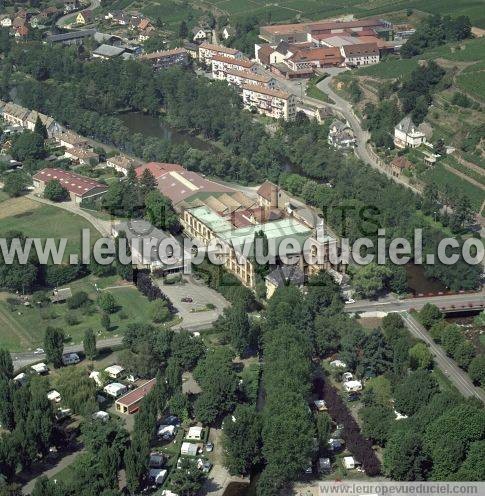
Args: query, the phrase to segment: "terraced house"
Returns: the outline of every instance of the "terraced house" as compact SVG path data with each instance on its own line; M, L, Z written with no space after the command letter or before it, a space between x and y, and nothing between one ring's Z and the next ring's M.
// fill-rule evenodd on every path
M228 47L222 45L218 45L205 42L199 46L198 53L199 61L207 65L210 65L213 57L217 55L223 56L227 58L235 59L239 59L243 58L242 53L238 50Z

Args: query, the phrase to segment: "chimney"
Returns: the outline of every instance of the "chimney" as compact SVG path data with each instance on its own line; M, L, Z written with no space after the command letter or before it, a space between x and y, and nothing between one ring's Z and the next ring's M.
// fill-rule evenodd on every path
M272 184L271 188L270 197L270 207L273 208L277 208L278 206L278 188L276 185Z

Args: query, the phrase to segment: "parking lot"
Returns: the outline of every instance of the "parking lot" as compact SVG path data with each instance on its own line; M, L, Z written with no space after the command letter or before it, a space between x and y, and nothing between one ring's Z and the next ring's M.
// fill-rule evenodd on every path
M215 322L222 312L229 304L220 294L188 275L184 277L185 283L169 284L164 284L162 280L156 280L160 288L172 302L174 306L178 311L183 322L176 327L192 331L208 328ZM215 310L206 310L208 304L216 306ZM193 302L183 302L182 298L191 298Z

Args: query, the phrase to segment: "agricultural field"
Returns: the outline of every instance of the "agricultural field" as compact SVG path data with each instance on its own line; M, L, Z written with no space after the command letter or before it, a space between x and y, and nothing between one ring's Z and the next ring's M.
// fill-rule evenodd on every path
M420 58L433 59L442 58L448 60L459 62L464 62L483 61L485 57L485 38L478 38L467 40L457 43L451 43L428 50L423 54L417 57Z
M481 101L481 102L485 102L485 67L480 63L476 64L476 71L471 70L475 67L475 65L471 66L467 72L464 72L458 75L456 79L457 86L472 97Z
M135 287L128 285L115 276L100 279L93 276L88 277L69 283L72 292L85 291L93 302L89 306L74 310L67 309L67 303L49 304L42 308L23 305L19 300L15 304L16 296L5 293L0 293L0 347L4 347L12 351L30 350L43 345L44 333L47 326L62 328L67 336L66 344L73 344L82 342L84 333L87 328L92 328L96 333L98 338L116 337L124 332L129 324L136 322L149 323L151 303ZM101 325L101 313L95 303L97 293L95 283L100 290L107 286L115 298L119 310L110 315L111 321L111 327L107 332Z
M418 67L418 61L414 59L406 59L388 58L378 64L360 68L355 72L357 76L367 76L379 79L392 79L407 77L414 69Z

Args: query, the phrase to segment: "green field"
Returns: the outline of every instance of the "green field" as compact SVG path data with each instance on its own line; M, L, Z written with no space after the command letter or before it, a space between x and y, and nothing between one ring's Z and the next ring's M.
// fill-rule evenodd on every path
M380 79L392 79L407 77L414 69L418 67L418 61L413 59L402 59L390 58L384 60L378 64L358 69L355 73L359 76L368 76Z
M74 214L53 206L47 205L42 205L30 199L23 197L7 200L3 204L5 209L0 214L0 234L4 234L8 231L14 230L23 232L27 237L41 238L52 237L59 240L61 237L68 238L64 259L67 260L68 255L72 253L80 253L81 245L81 235L82 229L90 229L92 242L99 238L99 233L84 219Z
M457 76L456 81L458 87L471 96L481 101L485 101L485 63L482 59L482 61L467 68L467 69Z
M12 351L29 350L42 345L46 326L59 327L63 329L68 339L68 344L81 343L86 328L92 328L99 338L113 337L122 334L126 329L128 325L134 322L150 323L150 302L134 286L125 286L109 290L115 298L119 307L118 311L111 315L111 329L105 332L100 323L101 314L93 302L91 311L87 311L82 309L70 310L65 303L57 304L49 304L46 308L28 307L21 305L11 305L7 300L8 294L2 293L0 301L0 347L4 347ZM86 291L94 302L96 298L95 282L99 288L121 285L121 280L115 276L102 279L91 276L67 284L73 293L77 291ZM70 326L66 321L66 315L74 316L78 322Z
M277 2L268 2L264 0L192 0L192 4L213 7L219 12L227 14L229 17L238 18L250 15L255 15L260 18L273 23L278 22L322 18L352 13L359 17L366 17L404 10L412 9L429 13L445 15L449 14L454 16L463 15L469 16L474 26L485 27L485 0L428 0L424 2L420 0L336 0L329 1L323 0L281 0Z
M457 190L468 197L477 213L484 199L484 191L465 180L462 179L452 172L446 169L439 163L424 173L423 178L426 182L431 182L437 185L442 190L448 189L453 190Z
M417 57L418 58L425 58L429 59L442 58L449 60L460 62L483 61L485 58L485 38L478 38L472 39L463 42L455 43L452 42L442 46L428 50L424 54Z

